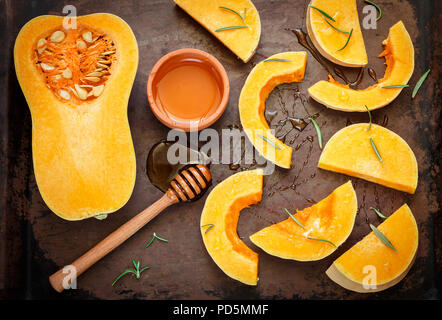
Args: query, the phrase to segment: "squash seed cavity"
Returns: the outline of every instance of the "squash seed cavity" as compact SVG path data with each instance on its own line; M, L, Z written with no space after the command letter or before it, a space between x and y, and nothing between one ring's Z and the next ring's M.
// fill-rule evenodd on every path
M65 30L61 28L52 32L48 35L39 39L35 45L35 64L41 73L45 81L47 86L59 100L65 102L69 101L78 104L95 99L102 95L107 80L111 74L112 65L115 60L116 49L113 41L104 34L95 31L90 28L81 25L75 30Z

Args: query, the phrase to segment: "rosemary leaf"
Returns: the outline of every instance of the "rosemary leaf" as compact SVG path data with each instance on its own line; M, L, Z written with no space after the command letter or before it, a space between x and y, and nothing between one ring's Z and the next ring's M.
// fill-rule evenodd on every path
M279 147L267 138L259 134L256 135L258 136L263 139L263 140L267 142L277 149L280 150L282 149Z
M377 21L379 21L381 19L382 15L383 15L382 10L377 4L369 0L365 0L365 2L371 5L372 5L378 10L379 14L376 20Z
M219 8L227 10L235 14L240 17L243 22L245 23L245 18L242 17L241 14L234 10L230 8L224 6L220 6Z
M134 269L132 268L127 269L122 273L112 282L112 286L114 286L116 282L120 280L121 278L127 274L131 273L134 274L137 279L139 279L142 272L148 269L150 269L151 268L147 266L143 268L140 271L140 261L136 262L133 258L132 261L132 262L135 268Z
M336 248L336 245L330 241L328 240L317 238L307 237L307 239L312 240L325 242L330 244L334 247Z
M215 225L213 224L206 224L200 227L202 228L208 226L210 227L206 229L205 234L213 228L214 228Z
M421 77L416 84L414 89L412 93L412 97L413 99L416 95L421 86L428 76L431 70L432 69L428 69Z
M372 138L370 136L370 142L378 158L382 164L384 164L383 160L377 149L377 148Z
M327 18L333 21L335 21L335 19L328 14L322 10L318 8L311 5L310 6L310 7L316 10L326 17Z
M397 253L399 253L398 252L391 242L388 239L384 234L377 229L374 225L370 224L370 226L376 236L386 245L392 249Z
M136 274L136 270L132 269L127 269L122 273L112 282L112 286L114 286L116 282L120 280L123 276L129 273L131 273Z
M283 59L273 58L271 59L269 59L262 61L266 63L266 62L270 62L274 61L279 62L292 62L292 60Z
M318 137L318 143L321 150L322 148L322 135L321 130L319 126L316 121L312 118L309 118L313 124L316 130Z
M349 32L341 30L332 25L328 20L324 18L324 21L328 24L334 29L337 31L338 31L345 34L349 34Z
M224 30L240 29L247 28L247 26L229 26L231 27L226 27L215 30L215 32L226 31Z
M385 89L400 88L405 88L410 86L407 84L403 85L393 85L380 87Z
M287 208L284 208L284 209L289 216L300 226L304 229L305 229L305 226L293 215L289 212Z
M349 42L353 32L353 27L350 32L346 42L342 48L336 51L337 52L341 51L342 50L347 47L347 46Z
M382 214L379 210L373 207L370 207L370 209L374 211L378 216L384 219L387 219L387 217Z
M153 234L153 237L151 241L147 244L145 248L149 247L154 241L156 239L157 239L164 242L168 242L168 240L160 237L156 235L155 231Z
M372 123L372 116L370 111L368 107L365 105L365 107L369 115L369 119L370 119L369 125L366 131L369 131L371 129Z
M159 240L164 242L168 242L168 240L160 237L155 234L157 233L154 233L154 236Z

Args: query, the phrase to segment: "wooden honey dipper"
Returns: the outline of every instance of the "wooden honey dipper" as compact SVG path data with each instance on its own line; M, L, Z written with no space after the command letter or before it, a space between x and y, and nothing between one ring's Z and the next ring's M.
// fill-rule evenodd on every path
M75 267L76 277L80 276L84 272L102 258L129 238L165 209L170 206L179 202L185 202L195 200L206 190L211 180L211 174L209 169L204 165L196 165L187 168L178 173L170 184L170 187L164 195L157 201L124 224L72 263L71 266ZM61 292L65 289L63 282L66 277L66 273L64 273L62 268L50 276L49 280L52 286L56 291Z

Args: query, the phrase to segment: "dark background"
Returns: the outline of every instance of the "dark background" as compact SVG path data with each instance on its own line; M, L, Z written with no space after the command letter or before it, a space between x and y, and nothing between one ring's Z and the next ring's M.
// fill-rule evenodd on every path
M363 30L370 65L381 78L384 72L384 60L376 58L382 50L381 42L387 37L389 27L402 18L415 46L416 66L410 84L392 104L373 112L374 121L384 125L404 138L415 152L419 167L419 181L416 194L410 195L351 177L357 193L359 209L354 229L348 240L333 254L319 262L300 262L284 260L268 255L250 243L248 236L266 226L287 219L281 208L302 209L327 196L333 189L347 181L350 177L317 169L317 162L320 154L314 128L310 125L298 135L294 129L285 141L296 148L292 170L277 169L273 175L265 177L262 203L242 211L237 232L247 245L259 254L259 282L257 287L247 286L229 278L213 262L203 245L199 228L199 220L205 198L190 204L179 204L170 208L79 278L78 289L58 294L49 285L48 276L63 266L71 262L123 223L161 196L161 192L151 185L145 173L146 158L150 147L167 135L168 129L155 119L147 104L146 89L147 77L156 60L170 51L185 47L201 48L217 57L227 70L231 86L230 100L224 115L212 127L218 130L239 124L237 105L239 94L246 77L256 63L277 52L305 50L287 28L305 27L305 13L308 0L254 0L261 17L262 33L259 48L250 63L244 64L212 36L169 0L125 1L12 1L0 0L0 12L6 13L0 21L1 46L0 53L0 298L125 299L427 299L440 298L441 267L440 170L440 41L441 1L377 0L385 13L376 30ZM63 5L76 5L78 15L100 12L109 12L121 16L132 28L138 41L140 52L139 68L129 102L128 112L137 158L137 179L133 194L126 206L103 221L92 219L75 222L64 221L47 208L38 192L32 166L30 113L17 81L13 64L13 43L21 27L32 18L44 14L62 15ZM347 291L329 280L324 271L336 258L370 231L369 223L377 225L382 222L369 207L379 207L384 214L391 214L405 202L409 204L418 222L420 240L416 261L408 276L396 286L383 292L364 295ZM306 75L303 83L281 85L269 96L267 108L278 109L284 106L300 118L317 113L325 142L338 130L350 123L367 122L367 114L345 113L328 109L307 97L306 89L320 79L326 79L327 73L309 52ZM132 257L151 267L138 281L132 277L126 277L113 288L110 284L118 274L130 266ZM234 173L227 165L213 165L214 185ZM421 75L431 66L432 72L413 101L410 96L412 88ZM157 242L147 249L143 248L150 240L154 231L170 243ZM293 98L297 88L302 92L304 103ZM374 83L366 74L360 89ZM364 2L357 0L361 22ZM358 70L346 70L350 78L354 78ZM288 188L293 182L298 185L295 191Z

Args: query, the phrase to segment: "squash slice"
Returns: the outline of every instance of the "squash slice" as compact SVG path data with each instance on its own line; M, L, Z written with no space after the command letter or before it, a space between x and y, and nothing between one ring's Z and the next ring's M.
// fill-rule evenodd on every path
M334 262L326 272L330 279L346 289L363 293L382 291L400 282L406 275L413 264L417 252L418 242L418 230L415 219L409 207L405 204L400 208L381 224L377 228L391 243L397 251L396 252L385 244L372 232L366 236L338 258Z
M21 30L15 42L14 59L17 77L31 112L32 120L32 146L34 170L38 187L44 201L53 212L67 220L79 220L116 211L128 201L132 193L136 175L136 160L127 115L128 101L138 64L138 46L132 31L125 21L114 15L101 13L77 17L77 29L64 29L63 24L65 17L51 16L40 16L29 21Z
M251 0L173 0L177 5L204 27L244 62L248 62L254 54L258 46L261 33L261 26L259 14ZM228 27L243 27L241 28L216 31Z
M350 181L337 188L327 197L316 204L301 211L297 210L296 214L292 214L302 225L300 225L291 217L281 222L263 229L250 237L251 241L269 254L285 259L291 259L301 261L313 261L321 259L333 253L348 237L353 229L355 218L357 211L357 198L351 182ZM323 240L331 241L330 243Z
M260 201L262 196L263 170L258 170L246 171L235 174L224 180L213 189L207 198L201 217L201 231L204 243L209 254L222 271L232 278L249 285L257 285L258 276L258 255L246 246L239 238L237 234L237 226L239 215L241 210Z
M282 83L297 82L301 82L304 78L307 56L306 52L287 52L274 55L256 65L250 73L241 91L239 102L239 110L241 123L250 141L259 152L263 156L277 165L284 168L290 168L292 153L292 148L279 140L272 134L264 115L265 107L265 102L270 92L278 85ZM287 60L289 61L275 61L275 59Z
M341 173L356 177L402 191L413 194L417 186L418 178L418 167L415 155L406 142L399 136L393 132L379 125L372 124L371 129L367 131L369 124L366 123L352 125L344 128L335 133L326 145L319 159L318 167L323 169ZM383 162L380 161L371 143L370 138L371 138Z
M368 61L364 41L359 22L356 0L312 0L307 9L306 21L308 34L314 45L321 54L326 58L336 64L348 67L361 67L366 65ZM323 11L332 17L335 21L330 20L312 6ZM350 40L343 50L339 50L346 44L349 34L353 28ZM336 28L344 32L337 31Z
M413 74L414 68L414 48L410 37L401 20L391 27L388 38L382 42L385 50L378 57L385 57L387 67L385 73L384 78L378 80L378 83L363 90L357 90L351 89L347 86L339 83L329 76L329 81L319 81L308 89L309 94L313 99L329 108L349 112L366 112L365 105L370 110L378 109L385 106L392 102L401 92L403 88L383 88L388 86L406 85Z

